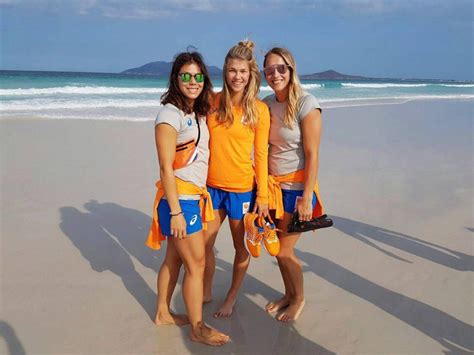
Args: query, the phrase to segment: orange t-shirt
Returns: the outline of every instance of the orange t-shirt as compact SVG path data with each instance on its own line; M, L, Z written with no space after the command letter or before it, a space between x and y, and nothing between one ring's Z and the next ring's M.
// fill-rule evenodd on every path
M209 146L210 154L207 184L212 187L232 192L245 192L253 189L255 179L257 184L257 202L268 203L268 143L270 123L270 115L268 107L261 100L257 100L258 119L255 129L241 122L243 115L243 107L233 107L232 111L234 119L232 125L228 127L218 122L219 111L214 112L208 116L207 122L210 134ZM216 108L220 99L220 92L216 97ZM252 150L254 154L252 159Z

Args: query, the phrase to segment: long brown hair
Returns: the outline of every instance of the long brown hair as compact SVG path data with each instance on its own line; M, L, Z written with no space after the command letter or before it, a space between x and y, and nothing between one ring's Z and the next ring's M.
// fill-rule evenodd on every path
M207 68L201 55L197 52L184 52L177 55L173 64L169 79L168 90L161 96L162 104L170 103L172 104L187 114L195 112L196 116L206 116L210 110L210 102L212 91L212 85ZM199 66L201 71L204 75L204 83L202 93L195 99L193 107L189 107L186 103L186 99L179 88L178 83L179 77L179 72L184 65L193 63Z
M258 119L258 112L256 103L256 99L260 88L261 79L260 74L253 51L254 43L248 40L241 41L230 49L225 58L223 72L223 88L219 108L219 122L229 126L233 123L234 119L232 112L232 107L230 90L226 81L227 66L230 59L238 59L247 61L249 66L250 74L249 81L245 90L243 100L243 107L244 115L243 122L253 128L256 124Z
M267 58L270 54L274 54L280 56L289 67L290 73L290 79L288 85L288 94L286 111L283 119L284 123L287 127L291 128L297 119L297 115L299 108L299 103L300 99L303 94L303 90L297 74L296 68L296 64L295 60L293 56L287 49L278 47L274 47L265 54L264 61L264 68L266 64Z

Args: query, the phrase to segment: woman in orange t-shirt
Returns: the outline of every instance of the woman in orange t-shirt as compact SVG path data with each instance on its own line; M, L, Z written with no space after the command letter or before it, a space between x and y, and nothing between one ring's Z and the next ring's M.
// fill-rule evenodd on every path
M208 224L208 229L205 233L206 257L206 265L204 277L204 302L210 302L212 298L212 281L215 268L215 259L213 248L218 232L224 220L228 215L235 253L233 268L232 283L224 302L214 315L218 318L226 318L231 316L238 292L249 265L250 257L245 247L243 217L246 212L257 211L260 216L268 216L268 141L270 122L270 114L267 106L257 98L261 81L259 70L253 52L254 42L245 40L232 47L226 56L224 64L223 90L215 96L214 111L208 117L210 157L207 184L214 208L215 219Z

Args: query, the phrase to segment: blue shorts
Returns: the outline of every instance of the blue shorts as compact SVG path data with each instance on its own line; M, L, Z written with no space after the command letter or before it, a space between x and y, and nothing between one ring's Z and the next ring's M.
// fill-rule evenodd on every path
M202 220L200 212L199 204L199 200L179 200L180 206L187 224L186 228L186 232L188 235L202 230ZM170 228L170 222L171 218L170 213L170 208L167 199L161 199L157 209L159 222L162 233L166 236L172 236Z
M208 186L207 185L207 189L210 194L212 201L214 210L224 209L229 218L238 220L243 218L244 214L252 210L255 202L256 194L254 190L240 193L236 192L230 192Z
M285 212L292 213L295 211L296 207L296 202L298 198L302 196L303 192L303 190L288 190L282 189L282 193L284 209ZM313 210L316 205L317 201L317 199L316 195L313 191L312 208L313 206Z

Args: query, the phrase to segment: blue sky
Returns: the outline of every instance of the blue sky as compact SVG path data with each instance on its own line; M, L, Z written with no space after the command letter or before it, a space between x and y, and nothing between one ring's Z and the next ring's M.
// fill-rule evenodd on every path
M261 0L231 1L215 0L0 0L1 21L0 68L15 70L46 70L116 72L157 60L171 61L174 55L192 44L203 54L208 64L222 67L222 61L228 49L240 39L248 37L256 42L259 64L264 52L274 46L288 47L296 57L299 73L306 74L332 69L343 73L373 77L428 78L474 80L473 67L473 0Z

